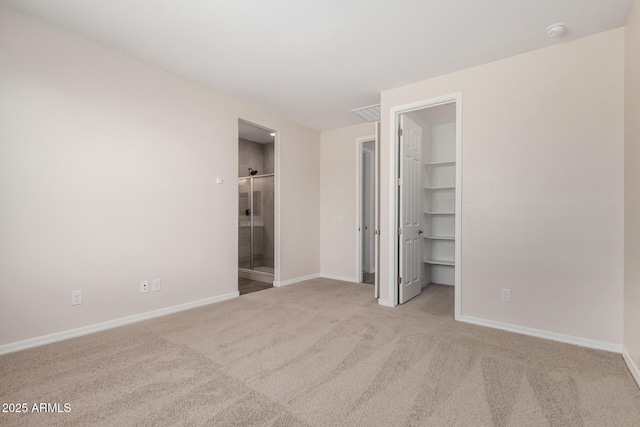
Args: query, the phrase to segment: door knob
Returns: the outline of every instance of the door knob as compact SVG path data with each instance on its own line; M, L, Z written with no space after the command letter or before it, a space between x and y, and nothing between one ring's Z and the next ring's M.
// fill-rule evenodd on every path
M418 234L423 234L423 231L422 230L418 230Z

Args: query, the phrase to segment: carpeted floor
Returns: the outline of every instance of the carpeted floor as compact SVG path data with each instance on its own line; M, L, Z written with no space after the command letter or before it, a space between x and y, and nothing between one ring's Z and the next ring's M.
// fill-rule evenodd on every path
M70 413L0 414L0 425L92 425L115 426L133 425L288 426L640 426L640 393L620 355L572 346L453 321L453 287L430 285L421 296L395 309L378 306L372 297L371 286L319 279L290 286L248 294L233 300L79 338L0 357L0 403L41 402L71 404Z

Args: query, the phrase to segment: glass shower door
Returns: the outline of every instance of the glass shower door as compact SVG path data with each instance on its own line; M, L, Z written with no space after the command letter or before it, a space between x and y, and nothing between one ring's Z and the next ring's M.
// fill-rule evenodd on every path
M251 179L249 178L238 179L239 202L238 221L238 258L239 268L248 269L252 269L251 260Z
M253 235L252 239L253 251L253 270L269 273L274 273L274 227L275 223L274 218L274 175L266 175L259 177L253 178Z
M238 182L239 200L238 223L238 264L240 269L248 269L265 273L274 274L275 219L274 204L274 176L270 174L254 177L240 178Z

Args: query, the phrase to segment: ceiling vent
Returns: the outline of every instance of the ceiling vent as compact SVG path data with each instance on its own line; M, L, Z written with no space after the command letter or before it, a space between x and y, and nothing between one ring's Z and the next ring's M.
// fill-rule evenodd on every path
M380 104L375 104L377 105L373 105L352 110L350 111L370 122L380 121Z

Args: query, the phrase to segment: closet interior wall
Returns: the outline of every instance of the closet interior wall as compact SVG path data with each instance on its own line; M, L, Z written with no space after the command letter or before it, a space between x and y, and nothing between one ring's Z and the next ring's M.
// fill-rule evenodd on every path
M408 113L409 118L422 127L422 165L421 176L422 188L420 193L422 210L421 227L423 239L423 256L422 287L431 283L455 285L455 253L456 237L455 233L456 201L456 137L455 102Z

